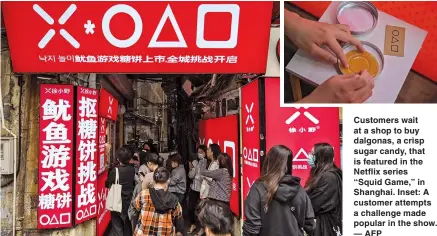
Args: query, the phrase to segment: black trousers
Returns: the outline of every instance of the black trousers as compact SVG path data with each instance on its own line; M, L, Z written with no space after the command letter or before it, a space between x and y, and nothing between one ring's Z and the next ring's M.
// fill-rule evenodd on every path
M116 212L111 212L111 219L112 225L111 236L131 236L133 235L131 222L130 222L128 216L122 217L120 213Z
M190 190L188 200L188 215L189 221L192 225L194 224L198 225L198 220L196 214L197 206L200 200L200 192L195 191L191 189Z

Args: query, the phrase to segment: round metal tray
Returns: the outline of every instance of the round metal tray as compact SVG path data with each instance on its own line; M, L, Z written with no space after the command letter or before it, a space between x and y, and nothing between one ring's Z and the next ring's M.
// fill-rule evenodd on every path
M375 45L369 42L363 41L361 41L361 42L363 46L366 50L368 52L374 56L378 63L378 72L374 79L377 79L382 72L384 68L384 56L381 50ZM350 51L358 49L353 45L348 43L347 43L343 45L343 49L345 54L349 52ZM339 62L338 62L335 67L339 75L344 73L340 70Z
M376 7L370 2L366 1L345 1L340 4L337 9L336 17L337 23L349 25L351 29L351 35L361 35L369 33L373 31L377 24L378 20L378 11ZM353 23L348 23L343 21L341 16L347 13L347 11L351 11L348 15L350 21L355 23L351 25ZM371 26L365 27L363 26L365 21L364 17L369 17L373 22Z

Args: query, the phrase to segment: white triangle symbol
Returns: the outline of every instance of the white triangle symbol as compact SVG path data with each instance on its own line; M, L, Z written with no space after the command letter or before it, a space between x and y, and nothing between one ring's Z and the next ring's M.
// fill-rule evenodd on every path
M53 216L50 221L50 225L55 225L59 224L59 222L56 216L57 215L53 215Z
M166 9L158 25L148 46L150 48L162 48L166 47L173 48L185 48L188 46L187 45L175 17L171 9L170 5L167 5ZM157 40L162 30L167 19L169 19L172 26L177 36L179 41L173 41L157 42Z
M295 156L293 160L293 162L299 162L297 161L301 162L301 161L303 162L304 161L306 162L309 156L308 155L302 147ZM306 158L298 158L302 155L306 156L304 157Z

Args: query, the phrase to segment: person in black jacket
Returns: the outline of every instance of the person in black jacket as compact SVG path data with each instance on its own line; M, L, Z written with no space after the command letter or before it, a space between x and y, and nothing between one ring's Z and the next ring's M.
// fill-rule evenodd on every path
M316 228L312 236L333 236L342 235L342 171L334 164L334 150L332 146L326 143L320 143L315 145L308 159L308 164L312 167L311 169L310 176L305 186L305 188L311 200L316 219Z
M133 155L131 151L125 147L121 147L117 152L117 159L119 162L118 170L119 174L119 184L122 185L122 190L121 194L122 200L122 212L111 212L112 231L111 235L122 236L132 236L132 229L131 224L128 217L128 208L132 198L134 188L135 168L132 164L128 164ZM109 172L108 177L105 183L106 188L110 188L115 182L116 176L116 172L115 168Z
M243 228L243 236L304 236L304 232L309 233L313 231L315 226L314 215L310 200L304 189L300 184L300 178L290 175L291 171L292 154L291 150L282 145L271 147L264 161L260 177L252 186L244 204L244 215L246 218Z

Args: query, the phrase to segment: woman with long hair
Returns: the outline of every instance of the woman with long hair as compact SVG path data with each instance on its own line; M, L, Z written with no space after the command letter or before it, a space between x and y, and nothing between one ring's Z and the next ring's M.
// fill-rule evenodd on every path
M188 198L189 199L188 204L188 219L191 225L188 233L193 233L196 229L197 218L195 214L197 206L199 202L200 198L200 190L202 182L201 172L206 170L207 164L206 156L207 148L205 145L200 145L197 150L197 158L191 161L189 165L189 172L188 176L192 181L190 186L190 190Z
M233 171L232 160L230 156L225 153L221 153L218 157L217 161L219 165L219 169L215 170L206 170L201 173L203 178L207 179L209 186L210 186L207 198L214 200L219 201L229 206L229 203L232 191L232 179ZM208 178L212 179L210 182Z
M311 167L310 176L305 186L307 192L311 201L316 219L316 227L313 236L335 236L342 233L342 171L334 164L334 150L332 146L327 143L319 143L314 145L313 149L308 158L308 163Z
M138 223L134 232L134 236L153 236L158 235L167 236L184 235L184 223L182 215L182 208L176 196L168 191L170 175L169 171L163 167L158 167L153 173L154 187L142 190L135 200L135 206L136 210L141 212Z
M283 236L287 235L302 236L306 233L311 233L315 226L314 215L308 195L300 184L300 178L291 175L292 160L293 158L291 150L282 145L278 145L271 148L264 160L260 178L253 184L247 197L244 204L244 214L246 218L243 228L243 236Z

